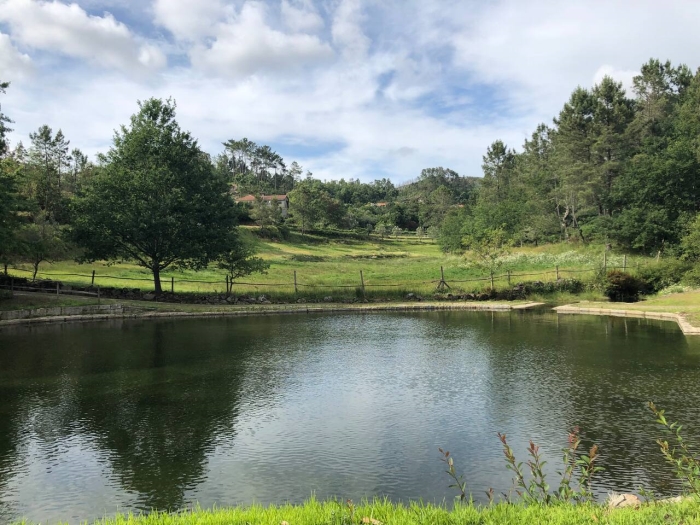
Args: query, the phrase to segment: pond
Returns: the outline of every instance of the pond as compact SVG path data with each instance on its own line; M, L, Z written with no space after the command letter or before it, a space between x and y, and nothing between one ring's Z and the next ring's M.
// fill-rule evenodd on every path
M26 517L34 521L81 520L127 511L252 503L302 502L313 495L320 499L386 496L393 500L451 501L455 494L439 460L438 446L450 450L476 501L486 502L485 490L508 491L512 479L504 464L496 432L505 432L520 459L526 460L525 448L530 438L540 445L549 460L553 486L569 428L580 425L587 445L599 443L605 471L598 476L597 494L645 488L669 495L678 489L653 440L660 434L645 404L650 399L686 425L688 437L700 438L700 339L685 337L674 323L609 317L559 316L551 312L426 312L328 315L287 315L239 318L111 322L16 328L0 330L0 523Z

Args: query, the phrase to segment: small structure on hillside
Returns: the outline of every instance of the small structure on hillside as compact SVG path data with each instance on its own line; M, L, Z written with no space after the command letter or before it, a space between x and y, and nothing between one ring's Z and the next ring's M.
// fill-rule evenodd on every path
M289 199L286 194L280 195L263 195L261 197L264 203L269 206L273 206L273 203L280 207L282 217L287 217L289 208ZM251 194L241 197L235 199L236 202L251 205L256 202L256 196Z

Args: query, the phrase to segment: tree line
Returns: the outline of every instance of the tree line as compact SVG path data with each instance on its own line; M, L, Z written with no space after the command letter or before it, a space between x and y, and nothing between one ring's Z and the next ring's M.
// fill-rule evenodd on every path
M540 124L517 152L499 140L489 146L483 158L483 179L469 207L449 213L441 227L441 244L446 251L461 251L498 230L503 238L515 243L568 242L601 242L644 253L677 252L683 248L682 240L698 226L700 207L700 71L693 73L688 67L652 59L643 65L633 80L633 97L628 96L621 84L607 76L591 89L576 88L551 125Z

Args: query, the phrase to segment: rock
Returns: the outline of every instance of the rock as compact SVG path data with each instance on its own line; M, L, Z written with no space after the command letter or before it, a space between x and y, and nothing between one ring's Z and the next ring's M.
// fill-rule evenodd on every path
M611 494L608 500L607 506L612 509L618 508L633 507L637 507L642 504L637 496L633 494Z
M408 293L405 298L407 300L415 300L416 298L416 294L412 293Z
M299 304L302 304L306 302L306 300L302 298L298 298L296 302Z
M230 296L226 298L226 302L230 304L234 304L236 303L236 299L232 296Z
M268 300L266 296L264 295L262 295L258 297L257 300L259 303L263 303L263 302Z
M327 296L325 297L324 297L323 301L328 303L333 302L333 298L331 296Z

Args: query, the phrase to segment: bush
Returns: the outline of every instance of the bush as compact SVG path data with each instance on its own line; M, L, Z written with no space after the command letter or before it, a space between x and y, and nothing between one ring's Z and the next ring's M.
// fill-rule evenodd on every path
M699 264L685 273L682 280L683 283L694 287L700 286L700 266Z
M605 295L613 302L635 302L639 300L639 296L644 286L643 282L630 274L623 272L614 270L607 273L604 291Z
M687 262L676 260L668 260L642 268L638 273L638 277L642 284L641 293L646 295L656 293L663 289L681 282L688 271L692 269L692 265Z

